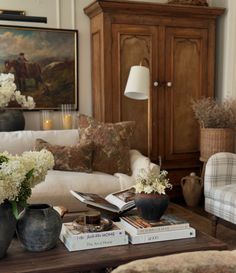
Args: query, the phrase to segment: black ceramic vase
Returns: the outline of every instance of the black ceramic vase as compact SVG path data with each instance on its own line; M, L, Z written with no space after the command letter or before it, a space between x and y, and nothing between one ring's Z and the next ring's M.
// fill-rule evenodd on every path
M169 202L169 199L167 195L153 194L149 194L139 193L141 194L136 194L135 201L136 206L138 210L140 216L146 220L155 222L155 221L159 220L166 210L168 206Z
M0 110L0 131L6 131L4 132L13 131L24 130L25 124L25 119L23 113L24 112L20 110L16 110L8 109L6 110Z
M17 222L17 232L18 238L23 245L27 250L32 251L38 252L48 250L55 246L59 237L62 225L61 219L59 213L53 209L50 205L44 204L33 204L35 205L30 205L21 213Z
M14 235L16 227L16 219L13 214L11 206L9 203L4 203L0 205L0 259L4 257L9 246Z

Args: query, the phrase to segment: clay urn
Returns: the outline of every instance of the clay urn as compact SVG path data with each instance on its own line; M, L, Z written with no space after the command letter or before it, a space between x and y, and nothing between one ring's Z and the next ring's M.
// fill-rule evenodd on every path
M202 195L203 183L202 179L199 177L193 172L189 174L191 175L186 176L181 179L181 185L183 193L184 198L187 205L187 206L191 207L195 207L198 205Z

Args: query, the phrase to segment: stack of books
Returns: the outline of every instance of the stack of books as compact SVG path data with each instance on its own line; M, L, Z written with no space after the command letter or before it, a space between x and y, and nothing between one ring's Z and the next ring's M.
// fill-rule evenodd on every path
M65 245L69 251L74 251L99 248L115 246L122 245L128 245L128 237L123 229L120 229L114 222L111 230L99 232L81 232L75 229L72 222L68 223L63 223L61 232L60 239Z
M145 220L139 216L135 215L129 216L124 216L120 218L120 222L116 223L120 228L125 230L129 237L129 241L133 244L138 244L154 242L180 239L196 237L196 230L190 226L188 222L180 218L173 215L164 215L159 221L155 222L149 222Z

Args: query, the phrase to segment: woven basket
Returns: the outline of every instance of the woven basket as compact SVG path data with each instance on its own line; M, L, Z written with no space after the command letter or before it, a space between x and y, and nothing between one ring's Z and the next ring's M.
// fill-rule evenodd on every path
M207 161L210 156L218 152L234 152L235 138L235 133L234 129L222 128L201 128L200 137L200 160L203 161Z

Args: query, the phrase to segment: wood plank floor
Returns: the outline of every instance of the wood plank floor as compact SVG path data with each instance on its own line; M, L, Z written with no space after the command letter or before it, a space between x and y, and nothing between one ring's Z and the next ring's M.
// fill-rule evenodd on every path
M192 226L199 230L208 234L211 235L211 220L209 215L204 211L204 208L201 204L199 207L195 208L189 208L182 204L181 205L177 204L174 204L173 213L174 213L178 214L178 210L181 210L181 213L184 213ZM226 243L227 244L229 249L236 249L236 225L231 224L225 221L220 220L220 221L217 228L217 238ZM175 210L175 205L176 207L176 213Z

